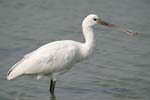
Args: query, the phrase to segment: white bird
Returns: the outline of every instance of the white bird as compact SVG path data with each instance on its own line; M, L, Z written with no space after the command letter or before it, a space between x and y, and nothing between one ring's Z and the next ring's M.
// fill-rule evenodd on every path
M24 56L25 57L11 67L7 74L7 80L10 80L15 78L18 76L27 74L29 75L34 74L32 75L37 75L37 78L40 78L45 75L49 75L51 77L51 81L49 90L52 95L54 95L54 90L57 76L58 76L64 73L73 67L71 66L76 63L85 59L91 55L94 49L95 45L95 40L94 36L93 27L94 25L99 24L115 28L120 30L126 32L131 35L133 35L135 34L131 31L123 29L125 30L120 29L118 26L117 26L113 24L110 24L106 22L101 19L96 15L92 14L90 14L83 20L82 25L83 34L85 38L85 42L83 43L71 40L64 40L52 42L42 46L36 50Z

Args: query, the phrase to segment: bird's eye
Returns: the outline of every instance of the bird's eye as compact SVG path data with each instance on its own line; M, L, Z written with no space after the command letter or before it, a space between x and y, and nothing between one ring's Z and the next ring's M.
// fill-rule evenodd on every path
M95 18L92 20L97 21L97 19Z

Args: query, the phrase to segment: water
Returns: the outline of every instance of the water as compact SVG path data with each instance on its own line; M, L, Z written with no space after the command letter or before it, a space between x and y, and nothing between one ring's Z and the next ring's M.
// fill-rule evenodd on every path
M62 100L150 100L150 45L150 29L149 31L150 23L150 0L54 0L0 0L0 85L0 100ZM10 67L12 65L17 61L23 57L23 55L33 50L46 43L51 42L56 40L67 39L72 39L83 42L83 37L81 33L81 22L85 16L91 13L99 14L103 18L109 22L113 23L135 30L141 34L137 35L139 36L131 37L121 32L107 28L103 26L97 26L95 31L96 35L97 43L97 48L94 56L87 60L74 66L73 69L59 78L56 85L56 98L50 98L48 90L49 85L49 81L46 77L40 80L36 80L30 77L24 76L11 81L7 81L5 77L6 73Z

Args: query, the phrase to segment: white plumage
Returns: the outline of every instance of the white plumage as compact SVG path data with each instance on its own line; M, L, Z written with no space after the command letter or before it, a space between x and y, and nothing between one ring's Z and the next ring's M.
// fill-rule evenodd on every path
M26 55L25 54L24 58L17 63L8 71L7 75L7 79L9 80L13 79L18 76L26 74L33 74L38 75L38 79L39 78L44 75L50 75L52 79L51 82L50 87L50 91L54 96L54 90L56 77L61 74L62 74L67 71L72 67L72 65L80 61L81 61L91 55L94 49L95 45L95 41L94 37L93 26L96 24L100 24L111 27L116 28L120 30L132 34L130 35L134 34L128 30L122 30L115 25L114 24L110 24L106 22L101 19L96 15L92 14L90 14L83 20L82 25L83 34L85 38L85 43L81 43L76 41L70 40L54 41L56 42L49 43Z
M82 24L84 34L86 42L85 43L81 43L76 41L71 40L67 40L57 41L50 43L47 44L28 54L24 56L24 58L17 63L8 71L7 75L7 79L9 80L13 79L18 76L26 74L36 74L40 76L45 75L52 75L53 78L57 77L56 76L61 74L65 72L72 67L73 64L87 57L92 53L94 46L94 37L93 30L92 26L96 24L97 22L97 21L92 19L98 19L98 16L91 14L85 18Z
M39 75L46 74L58 74L62 73L67 70L70 69L71 66L68 66L78 61L81 59L80 52L80 43L74 41L68 40L64 40L66 41L58 41L47 44L32 52L24 56L24 58L17 63L12 67L8 73L9 74L7 77L8 80L12 79L20 75L25 74L35 74Z

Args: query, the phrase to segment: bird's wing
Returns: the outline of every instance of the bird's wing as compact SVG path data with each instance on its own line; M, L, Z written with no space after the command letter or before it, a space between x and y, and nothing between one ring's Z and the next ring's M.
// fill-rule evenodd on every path
M56 42L55 42L47 44L43 46L38 49L27 55L21 60L17 63L9 70L7 75L9 76L14 75L14 77L18 76L22 74L30 74L47 73L56 72L64 69L70 65L71 64L75 62L79 59L78 53L79 53L77 45L74 44L74 43L62 41L63 42L60 41Z
M29 56L30 61L32 61L32 67L28 67L28 69L26 73L45 73L43 72L48 73L58 71L64 69L69 65L75 62L79 59L79 53L78 48L77 46L70 43L62 42L64 43L58 42L57 43L51 44L44 47L38 49L37 51L30 55Z

